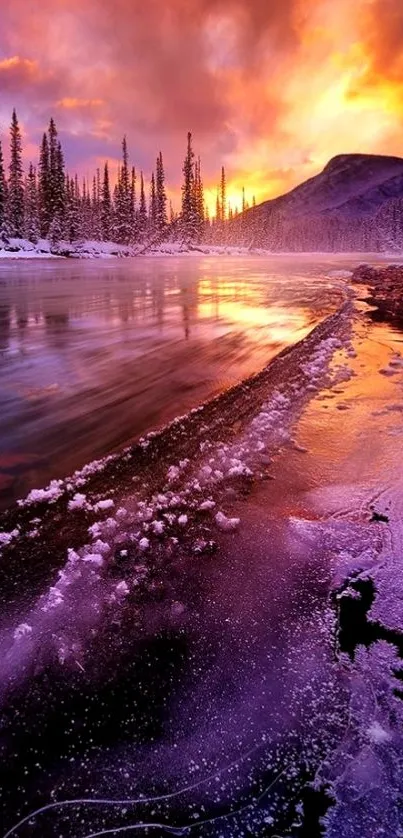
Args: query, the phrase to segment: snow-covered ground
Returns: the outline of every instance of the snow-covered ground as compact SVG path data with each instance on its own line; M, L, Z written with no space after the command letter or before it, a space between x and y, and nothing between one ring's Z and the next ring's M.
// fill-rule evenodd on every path
M60 242L52 246L48 240L40 239L36 245L25 239L15 239L11 238L8 244L0 244L0 259L60 258L64 257L89 259L93 258L128 257L152 254L156 256L201 254L219 256L227 255L236 256L248 254L252 249L246 247L202 245L188 246L182 243L169 242L157 244L124 246L113 242L85 241L75 243L65 242ZM267 251L254 248L253 254L263 254Z
M41 238L36 245L25 239L15 239L11 238L8 244L0 243L0 260L7 259L58 258L94 259L119 258L143 256L190 256L194 255L231 256L264 255L287 259L296 256L295 252L281 252L274 254L270 251L255 247L247 247L228 245L223 246L202 244L198 245L187 245L183 243L168 242L156 244L122 245L114 242L84 241L73 243L63 241L54 246L47 240ZM382 261L390 259L394 261L399 261L401 254L395 251L376 254L363 254L363 261ZM346 252L332 254L327 251L322 253L318 252L313 255L318 258L328 258L332 255L346 258ZM302 259L311 257L312 253L304 252L300 254ZM345 278L345 274L339 273L340 278Z

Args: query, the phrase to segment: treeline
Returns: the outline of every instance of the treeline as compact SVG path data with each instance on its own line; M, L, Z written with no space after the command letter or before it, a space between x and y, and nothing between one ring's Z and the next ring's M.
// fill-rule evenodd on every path
M227 202L225 168L221 169L221 179L217 190L216 213L211 219L205 199L200 158L196 159L192 143L192 134L188 133L186 153L184 161L180 212L176 212L167 197L163 156L159 153L149 182L146 186L143 172L138 173L130 163L126 136L122 143L122 156L115 185L111 184L109 165L106 161L102 171L98 169L90 182L71 175L66 171L65 158L53 117L41 141L37 165L30 163L26 174L23 165L22 137L17 115L14 109L10 129L10 160L7 174L0 141L0 242L8 242L10 238L24 238L35 244L42 238L49 239L53 246L63 241L72 243L89 240L112 241L126 245L180 240L186 244L199 243L227 244L233 237L230 222L242 215L246 218L248 207L243 189L241 212L233 211Z

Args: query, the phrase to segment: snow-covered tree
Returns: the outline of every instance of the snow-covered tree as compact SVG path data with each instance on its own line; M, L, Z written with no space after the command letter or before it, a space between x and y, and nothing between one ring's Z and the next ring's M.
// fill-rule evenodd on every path
M122 144L122 164L118 176L118 180L115 191L115 201L114 226L113 231L115 240L120 243L127 244L130 242L132 233L131 224L131 192L130 177L128 161L128 153L126 137L124 137Z
M8 189L7 211L9 228L12 236L23 237L24 221L24 196L21 133L15 109L13 109L12 120L10 130L10 159Z
M101 194L101 223L102 237L103 241L110 241L112 228L112 204L110 188L109 171L108 163L105 162L103 180Z
M167 216L167 199L165 187L165 175L162 154L161 151L157 157L156 166L156 227L160 233L166 229L168 221Z
M157 226L157 199L155 177L154 172L152 172L150 187L149 210L149 230L151 234L155 233Z
M4 163L1 141L0 142L0 230L4 227L6 222L7 196L7 186L5 174Z
M36 245L40 236L37 187L36 172L31 162L25 185L24 196L24 237Z
M144 179L143 172L141 172L140 179L140 196L139 200L138 221L138 235L141 242L143 240L146 233L148 222L147 211L147 207L145 194Z
M50 206L49 193L50 185L49 180L50 176L49 165L49 146L47 134L44 132L40 149L39 162L39 178L38 191L39 213L40 233L45 239L48 234L50 223Z
M77 176L75 179L67 177L65 190L66 196L66 202L64 228L64 238L72 243L79 240L80 234L80 195Z
M183 238L190 242L197 239L198 229L194 182L195 178L194 163L194 154L192 146L192 135L189 131L187 141L187 151L183 166L182 204L181 221L180 227Z

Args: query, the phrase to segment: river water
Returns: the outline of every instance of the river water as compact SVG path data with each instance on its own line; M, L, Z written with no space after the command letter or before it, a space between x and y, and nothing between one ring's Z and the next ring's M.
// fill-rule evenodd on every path
M328 273L360 261L359 257L324 258L301 257L167 258L82 261L0 262L0 500L3 506L55 477L64 477L91 460L121 449L147 431L162 425L262 368L279 350L298 340L339 303L338 282L327 278Z
M3 520L4 537L0 568L0 740L5 838L92 838L103 835L182 835L186 838L399 838L403 835L401 765L403 717L402 692L402 473L403 332L397 327L373 321L361 288L352 302L345 278L333 274L363 259L293 259L266 260L225 261L225 271L239 277L231 287L238 315L221 314L224 335L247 347L244 355L235 348L231 384L260 367L265 356L298 342L264 372L212 406L179 422L160 437L148 436L137 448L93 474L91 469L34 496ZM215 326L209 289L209 317L195 319L195 329L210 334L198 343L206 367ZM247 318L250 286L258 301L251 325ZM286 313L281 341L269 337L281 321L279 312ZM195 270L218 271L218 263L196 261ZM224 387L220 360L214 386ZM168 263L171 271L189 271L183 263ZM179 308L175 302L172 329L178 329ZM187 370L187 379L197 361L197 349ZM186 359L186 333L179 350ZM247 269L253 283L245 288Z

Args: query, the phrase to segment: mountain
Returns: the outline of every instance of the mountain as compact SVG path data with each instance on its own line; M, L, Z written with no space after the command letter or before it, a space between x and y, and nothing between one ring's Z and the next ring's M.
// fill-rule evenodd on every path
M403 159L396 157L359 154L345 154L332 158L321 173L309 179L286 194L263 203L247 211L244 217L237 217L232 223L236 238L241 237L244 243L276 250L380 250L400 247L403 230Z

